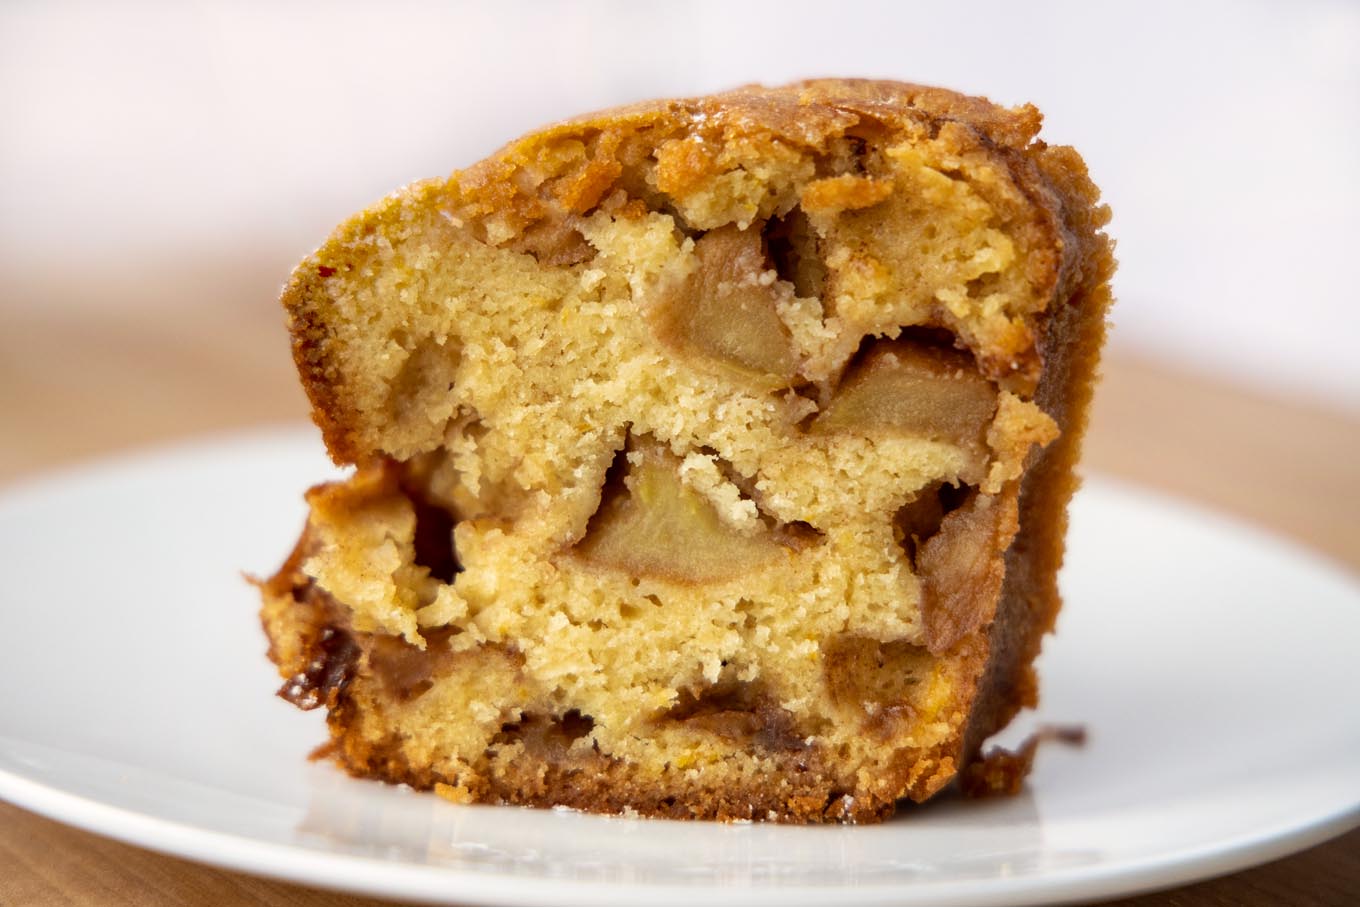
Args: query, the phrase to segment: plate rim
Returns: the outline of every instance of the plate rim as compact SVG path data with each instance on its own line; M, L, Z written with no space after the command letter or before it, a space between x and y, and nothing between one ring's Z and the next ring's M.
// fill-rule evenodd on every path
M688 905L706 894L740 891L742 903L758 907L825 903L828 895L846 893L843 885L806 884L727 888L706 884L640 884L540 878L389 861L367 856L337 853L206 829L112 805L0 769L0 798L38 815L107 838L198 863L313 888L432 904L485 904L491 907L585 907L589 905L632 905L639 894L655 905ZM1155 891L1221 876L1279 859L1323 843L1360 826L1360 801L1334 811L1174 855L1141 858L1112 867L1100 864L1059 869L1028 877L863 884L854 888L856 903L864 905L974 905L996 907L1075 902Z

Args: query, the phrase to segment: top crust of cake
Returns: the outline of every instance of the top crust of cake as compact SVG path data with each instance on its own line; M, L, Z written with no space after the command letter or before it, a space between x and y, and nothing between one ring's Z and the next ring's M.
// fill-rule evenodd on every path
M444 229L468 233L484 244L530 253L542 263L570 267L583 261L588 251L576 225L589 214L625 200L639 217L648 210L670 212L681 228L698 234L733 223L742 228L800 205L812 220L870 207L882 198L872 161L858 160L868 140L881 145L901 140L929 147L929 168L963 183L983 198L1012 245L1017 274L986 271L971 283L1009 281L1003 309L936 289L929 311L912 312L916 324L948 327L969 347L984 375L1025 397L1035 394L1043 366L1045 329L1055 303L1072 298L1077 287L1098 282L1109 268L1108 241L1099 231L1109 217L1076 152L1035 139L1043 118L1032 104L1009 108L943 89L888 81L823 79L774 88L752 86L702 98L647 102L571 119L523 137L466 170L403 188L338 228L328 242L298 266L284 292L294 356L329 451L338 463L363 463L385 454L411 455L411 445L392 445L377 378L370 386L343 360L345 340L336 336L335 293L344 293L354 272L373 276L376 258L399 238ZM864 325L869 334L900 329L900 322ZM865 286L847 288L863 297Z

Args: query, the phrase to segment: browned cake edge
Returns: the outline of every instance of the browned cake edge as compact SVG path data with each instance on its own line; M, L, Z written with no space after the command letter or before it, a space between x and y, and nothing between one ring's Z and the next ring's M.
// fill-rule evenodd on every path
M975 758L986 739L1007 725L1020 709L1038 705L1038 686L1033 667L1045 635L1052 632L1062 603L1056 578L1064 557L1069 504L1081 481L1077 469L1098 374L1099 358L1106 334L1108 312L1113 300L1109 285L1115 266L1112 244L1101 232L1109 213L1097 205L1099 194L1080 158L1070 148L1046 148L1038 156L1038 165L1062 202L1062 218L1068 233L1081 247L1069 296L1055 307L1041 345L1045 368L1036 395L1037 404L1056 420L1062 433L1053 443L1033 451L1020 486L1020 528L1006 556L1006 579L990 633L988 665L968 726L964 748L967 760Z

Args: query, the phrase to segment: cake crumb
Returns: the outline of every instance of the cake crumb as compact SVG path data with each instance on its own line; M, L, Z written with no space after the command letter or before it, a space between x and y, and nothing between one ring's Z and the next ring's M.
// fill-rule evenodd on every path
M435 782L434 789L436 794L447 801L458 804L469 804L475 802L475 797L469 789L462 785L456 786L441 782Z
M1039 743L1047 741L1055 741L1074 746L1084 746L1088 737L1083 725L1046 725L1040 727L1012 751L999 747L994 747L968 765L960 775L960 787L965 796L972 798L984 798L994 796L1013 796L1021 791L1025 779L1031 771Z

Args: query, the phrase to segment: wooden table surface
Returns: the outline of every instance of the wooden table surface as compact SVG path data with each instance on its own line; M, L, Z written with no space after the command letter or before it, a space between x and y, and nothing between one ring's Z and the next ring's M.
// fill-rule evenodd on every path
M283 263L225 260L187 265L149 280L143 274L77 267L33 280L0 271L0 484L56 466L169 439L305 418L305 402L295 382L274 300ZM1360 568L1360 416L1249 391L1189 371L1126 355L1109 358L1088 442L1085 468L1137 481L1242 517L1321 550L1353 571ZM143 907L186 904L375 905L389 902L341 896L189 863L77 831L0 802L0 905L137 905ZM1124 907L1250 904L1335 905L1360 903L1360 829L1294 856L1220 879L1116 902Z

